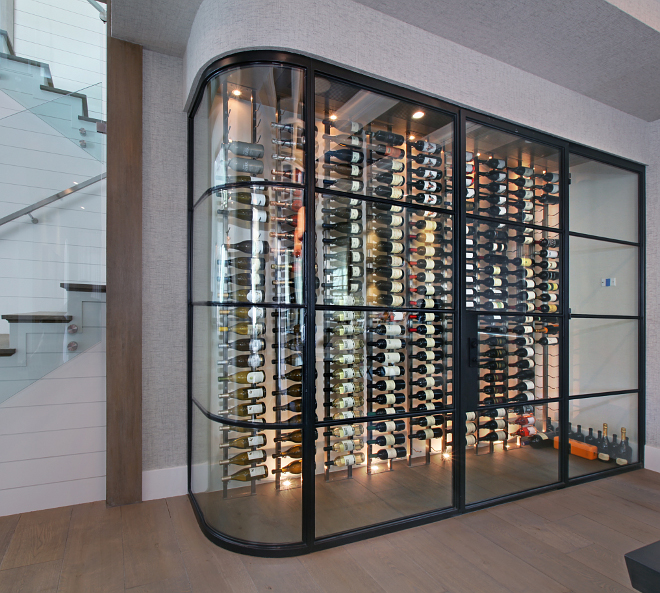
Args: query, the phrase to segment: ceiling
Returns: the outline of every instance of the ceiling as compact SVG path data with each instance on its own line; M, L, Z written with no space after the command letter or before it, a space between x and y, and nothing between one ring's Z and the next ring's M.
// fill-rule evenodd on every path
M361 4L434 34L492 57L647 121L660 120L660 3L654 0L488 0L353 0ZM112 0L112 32L114 36L143 45L152 50L175 55L183 55L190 29L201 0ZM393 41L393 43L414 43L414 39Z

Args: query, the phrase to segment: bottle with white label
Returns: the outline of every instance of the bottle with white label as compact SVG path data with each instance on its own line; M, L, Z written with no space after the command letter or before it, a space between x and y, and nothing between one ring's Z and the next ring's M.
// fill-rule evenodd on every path
M266 408L265 404L260 402L258 403L251 402L249 403L239 404L239 405L232 407L222 413L225 414L232 415L242 417L246 417L250 416L261 415L266 412Z
M243 436L230 440L226 443L219 445L219 449L230 448L249 449L255 447L264 447L267 443L267 439L266 434L260 433L255 435Z
M297 460L288 464L280 469L273 469L271 472L275 474L280 473L288 473L292 474L297 475L302 473L302 460Z
M223 460L218 462L219 465L249 465L253 463L259 463L265 461L267 456L265 450L256 450L254 451L248 451L240 453L227 460Z
M242 469L230 476L226 476L221 479L225 482L232 480L247 482L259 480L268 477L268 468L264 465Z
M376 458L382 460L386 460L398 458L402 458L407 456L407 451L405 447L399 447L390 447L381 449L374 453L369 454L369 457L373 459Z
M339 456L333 460L327 462L327 465L333 465L341 467L355 465L363 463L365 461L365 457L364 453L357 452L355 453L351 453Z
M252 384L256 384L264 382L266 377L264 371L240 371L240 372L232 374L228 376L219 378L219 380L228 381L236 383Z

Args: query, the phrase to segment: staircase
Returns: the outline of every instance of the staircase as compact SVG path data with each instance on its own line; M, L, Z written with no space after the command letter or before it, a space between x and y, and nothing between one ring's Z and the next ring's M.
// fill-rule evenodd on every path
M10 333L0 337L0 404L31 384L100 342L104 338L105 326L105 285L60 283L61 288L65 290L67 295L67 312L42 312L7 314L0 316L9 323Z
M19 312L0 315L4 334L0 334L0 404L103 340L105 328L104 242L105 220L105 198L97 183L105 177L105 122L90 116L90 103L97 102L97 112L101 109L101 84L76 92L63 91L54 85L48 64L16 56L5 31L0 30L0 179L5 191L0 191L0 276L5 284L0 301L2 308ZM61 308L65 311L30 311L37 304ZM74 282L75 278L100 279L98 283ZM71 279L58 285L57 277Z

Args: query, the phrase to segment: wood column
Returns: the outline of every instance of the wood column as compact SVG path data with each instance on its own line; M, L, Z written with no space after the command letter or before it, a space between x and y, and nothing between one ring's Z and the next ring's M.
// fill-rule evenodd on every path
M107 137L107 424L106 502L112 506L134 503L142 501L142 46L112 38L108 29L107 48L107 96L108 114Z

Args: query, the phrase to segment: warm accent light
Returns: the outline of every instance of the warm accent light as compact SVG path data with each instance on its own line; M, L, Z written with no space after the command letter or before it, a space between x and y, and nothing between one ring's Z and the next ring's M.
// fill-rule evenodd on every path
M443 459L448 460L451 458L451 454L447 452L446 452L442 454L443 458Z
M232 92L233 95L237 97L241 96L242 92L238 89L234 89Z
M409 138L410 142L411 141L415 139L415 136L414 135L410 135Z
M337 119L337 116L333 114L333 115L330 116L329 119L334 121L335 120Z
M418 119L422 118L425 114L423 111L416 111L412 116L413 119Z
M289 487L291 485L291 481L289 480L285 480L283 483L283 484L285 487Z

